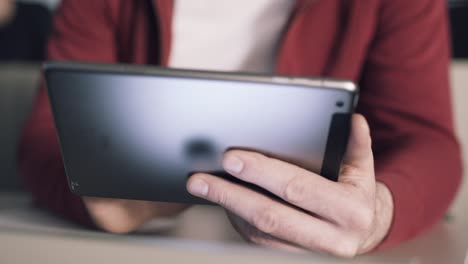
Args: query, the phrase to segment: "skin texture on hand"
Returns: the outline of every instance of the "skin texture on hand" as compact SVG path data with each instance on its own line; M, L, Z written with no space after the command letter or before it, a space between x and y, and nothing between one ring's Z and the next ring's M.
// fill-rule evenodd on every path
M197 174L192 176L187 183L187 189L193 194L223 206L229 213L229 217L235 228L246 240L256 244L269 247L295 251L312 250L344 257L350 257L368 252L377 246L385 237L390 227L393 215L393 200L390 192L383 184L375 182L374 165L369 128L364 118L360 115L353 115L352 130L346 154L344 158L338 182L332 182L316 174L298 167L257 153L237 150L230 151L225 154L223 165L224 169L238 179L254 184L270 192L281 199L278 199L264 195L247 188L208 174Z

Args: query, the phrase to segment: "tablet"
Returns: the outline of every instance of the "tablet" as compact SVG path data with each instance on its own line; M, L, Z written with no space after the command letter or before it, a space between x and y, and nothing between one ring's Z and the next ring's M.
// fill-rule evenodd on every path
M185 203L208 203L186 192L186 181L193 173L202 172L211 173L230 180L235 179L223 171L221 160L224 152L230 149L242 149L254 151L295 164L336 182L349 135L351 115L357 103L358 89L353 82L346 80L183 70L143 66L94 64L63 62L49 62L44 65L46 83L70 189L77 195L87 196Z

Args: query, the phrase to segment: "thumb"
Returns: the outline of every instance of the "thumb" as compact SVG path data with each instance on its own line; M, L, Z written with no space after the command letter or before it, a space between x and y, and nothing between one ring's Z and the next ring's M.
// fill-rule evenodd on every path
M354 114L352 117L351 127L351 131L346 152L343 161L343 169L350 168L353 173L356 173L368 175L374 175L374 163L372 151L372 144L370 134L370 130L367 122L363 116L359 114ZM343 174L346 174L346 171L343 171ZM347 175L341 175L345 177Z

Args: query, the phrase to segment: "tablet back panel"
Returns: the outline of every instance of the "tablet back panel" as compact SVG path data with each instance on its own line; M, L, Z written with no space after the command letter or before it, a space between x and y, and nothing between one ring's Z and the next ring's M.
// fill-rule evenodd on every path
M250 81L246 78L224 80L215 74L213 78L202 78L196 75L191 75L152 74L124 73L110 70L87 70L49 65L46 69L47 85L70 188L79 195L178 202L203 203L200 199L191 196L185 189L185 183L190 174L202 171L226 176L221 167L222 153L229 149L235 148L252 150L293 163L336 180L341 159L349 132L349 114L353 111L355 92L327 87L290 84L277 78L270 81Z

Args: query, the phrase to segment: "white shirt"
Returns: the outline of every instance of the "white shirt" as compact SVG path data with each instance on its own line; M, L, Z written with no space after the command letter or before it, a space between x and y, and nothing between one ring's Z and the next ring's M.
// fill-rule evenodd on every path
M277 51L282 34L286 26L294 6L295 0L175 0L174 15L172 26L172 44L169 62L169 67L190 69L226 71L271 72L275 65Z

